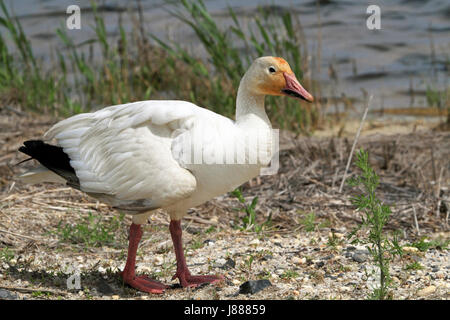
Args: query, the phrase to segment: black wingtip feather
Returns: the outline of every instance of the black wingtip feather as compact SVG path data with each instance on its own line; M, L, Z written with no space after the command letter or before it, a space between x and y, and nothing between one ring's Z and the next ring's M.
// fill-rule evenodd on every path
M50 170L61 176L68 181L68 184L72 186L79 186L79 180L76 174L74 168L70 164L70 160L69 156L65 153L61 147L52 145L46 143L41 140L29 140L24 142L24 146L19 147L19 151L30 156L40 162L44 166Z

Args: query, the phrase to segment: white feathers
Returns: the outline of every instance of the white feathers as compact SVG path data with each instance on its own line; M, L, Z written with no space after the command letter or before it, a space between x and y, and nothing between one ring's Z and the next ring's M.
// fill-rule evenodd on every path
M80 182L80 190L89 193L112 195L114 199L122 201L150 199L153 205L160 207L167 206L186 198L195 191L197 183L195 177L187 170L179 165L172 155L172 145L177 136L192 129L195 124L206 118L206 122L225 122L228 126L233 125L231 120L184 101L145 101L109 107L93 113L77 115L57 123L44 135L45 139L55 139L69 156L71 165L74 169Z
M121 200L151 199L156 205L163 205L170 201L187 196L195 187L195 179L189 172L182 168L171 158L170 149L170 130L164 127L164 115L169 113L161 112L162 106L165 102L151 101L110 107L91 114L75 116L64 121L64 126L57 124L47 132L46 138L55 138L72 160L71 165L75 170L80 181L81 190L86 192L110 194ZM172 185L175 189L169 190L166 179L179 180L178 186ZM173 121L174 115L173 110L166 121ZM171 105L189 105L191 104L170 102ZM154 125L154 115L160 125ZM80 134L77 139L72 139L73 135ZM180 112L181 117L187 112Z

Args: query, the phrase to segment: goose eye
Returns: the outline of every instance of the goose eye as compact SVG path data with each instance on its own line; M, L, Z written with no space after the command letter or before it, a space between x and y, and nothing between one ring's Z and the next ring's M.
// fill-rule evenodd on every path
M275 73L276 71L276 69L275 68L271 66L271 67L268 68L269 72L271 73Z

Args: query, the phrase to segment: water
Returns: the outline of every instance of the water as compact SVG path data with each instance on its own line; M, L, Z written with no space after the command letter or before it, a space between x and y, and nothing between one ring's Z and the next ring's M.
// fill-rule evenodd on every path
M321 0L318 5L317 0L267 1L206 0L205 2L210 12L220 24L230 24L230 18L227 13L227 6L231 6L243 21L250 21L260 5L266 5L275 11L289 10L298 16L303 27L311 60L316 61L320 37L321 43L321 55L320 72L316 72L311 76L322 83L324 96L346 96L362 100L362 89L374 94L373 108L392 108L423 107L427 106L425 93L428 84L440 90L449 87L450 43L450 3L446 0L397 0L364 2L356 0ZM56 28L65 24L67 5L76 4L81 8L82 29L69 31L69 35L79 43L94 36L91 26L93 22L89 0L76 1L70 0L45 0L29 1L21 0L6 3L20 19L27 34L31 39L35 53L42 58L49 58L51 50L58 50L62 48L61 42L56 35ZM200 55L204 54L191 30L172 17L165 9L172 8L163 0L142 0L146 31L153 33L160 37L175 39ZM128 7L134 7L136 2L117 1L102 1L108 34L112 37L118 37L118 13ZM369 30L366 26L366 9L369 4L377 4L381 10L381 30ZM122 18L125 25L131 26L132 22L129 15L124 12ZM335 80L330 79L329 68L331 64L337 76ZM414 96L411 95L411 87L414 91ZM362 102L356 106L361 109ZM321 24L318 22L319 12Z

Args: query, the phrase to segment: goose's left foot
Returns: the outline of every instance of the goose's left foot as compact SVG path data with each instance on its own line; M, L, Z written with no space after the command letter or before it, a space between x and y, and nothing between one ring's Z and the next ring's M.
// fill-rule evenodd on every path
M220 281L224 279L224 276L206 275L205 276L199 275L191 275L186 263L182 245L182 231L181 227L180 220L171 220L170 223L169 228L174 245L175 253L177 261L177 271L172 279L178 278L182 287L196 287L204 283L210 283L212 284Z
M179 271L174 275L172 279L178 278L182 287L196 287L202 284L207 283L213 284L224 280L224 276L208 275L191 275L188 269L184 271Z

